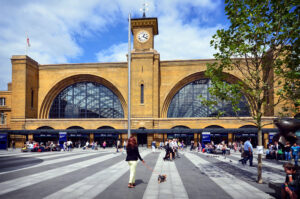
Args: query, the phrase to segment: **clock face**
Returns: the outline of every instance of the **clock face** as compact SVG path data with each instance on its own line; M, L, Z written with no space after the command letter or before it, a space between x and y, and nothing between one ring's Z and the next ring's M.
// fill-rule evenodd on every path
M150 35L147 31L143 30L139 32L138 32L137 36L137 40L140 42L144 43L144 42L148 41L148 40L150 37Z

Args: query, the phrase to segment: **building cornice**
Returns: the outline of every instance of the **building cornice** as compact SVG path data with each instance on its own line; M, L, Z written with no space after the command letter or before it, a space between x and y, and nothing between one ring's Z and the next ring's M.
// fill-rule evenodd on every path
M0 95L3 95L12 94L12 91L0 91Z
M189 60L168 60L160 61L160 64L162 67L167 66L172 66L185 65L183 66L190 65L196 65L209 63L216 62L218 61L215 59L191 59ZM235 59L231 59L234 60L244 60L244 58L233 58Z
M153 27L153 35L158 35L158 25L157 18L139 18L135 19L131 19L131 29L132 27L131 32L134 28L149 27Z
M56 64L44 65L40 65L39 69L42 70L46 70L53 69L57 70L62 69L60 70L69 69L87 68L100 68L98 67L105 68L127 68L127 62L112 62L108 63L82 63L64 64Z
M26 122L37 122L56 121L83 121L81 122L89 121L127 121L127 118L55 118L51 119L25 119ZM204 117L198 118L194 117L189 117L187 118L131 118L132 121L136 120L149 121L154 121L152 120L161 121L171 121L169 120L176 121L182 121L187 120L185 121L190 121L205 120L203 121L211 120L213 121L217 119L214 117ZM248 122L254 121L252 117L219 117L218 120L233 120L250 121ZM276 119L278 117L262 117L263 122L264 121L268 121ZM14 119L14 121L17 121L18 119ZM21 119L20 119L20 120L25 121Z

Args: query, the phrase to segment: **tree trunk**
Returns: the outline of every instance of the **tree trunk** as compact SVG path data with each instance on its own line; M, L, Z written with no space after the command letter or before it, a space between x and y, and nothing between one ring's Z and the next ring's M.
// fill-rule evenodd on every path
M257 181L259 184L263 183L262 176L262 154L258 154L258 165L257 169L258 173ZM261 127L258 127L258 146L262 146L262 131Z

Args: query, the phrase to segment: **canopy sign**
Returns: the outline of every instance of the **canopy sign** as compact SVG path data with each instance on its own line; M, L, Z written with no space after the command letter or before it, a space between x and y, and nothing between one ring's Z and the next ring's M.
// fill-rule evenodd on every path
M210 132L202 132L202 142L211 142L211 136Z

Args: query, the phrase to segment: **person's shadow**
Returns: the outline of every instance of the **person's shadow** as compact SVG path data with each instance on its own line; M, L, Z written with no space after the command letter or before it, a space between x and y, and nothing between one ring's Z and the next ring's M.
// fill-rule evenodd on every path
M136 186L140 184L147 184L141 179L137 179L135 182L135 184Z

